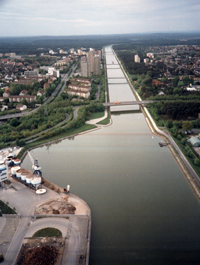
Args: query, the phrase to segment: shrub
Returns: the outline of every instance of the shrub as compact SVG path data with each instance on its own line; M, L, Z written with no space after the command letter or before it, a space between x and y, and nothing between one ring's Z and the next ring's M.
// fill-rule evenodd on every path
M193 158L193 154L189 149L186 153L187 156L191 158Z
M172 128L173 127L173 123L172 120L167 120L166 125L167 128Z
M182 138L182 137L179 133L177 136L178 141L179 140L183 139Z
M198 166L200 166L200 159L196 158L194 160L194 164Z
M181 139L181 144L184 145L186 144L187 140L184 138Z

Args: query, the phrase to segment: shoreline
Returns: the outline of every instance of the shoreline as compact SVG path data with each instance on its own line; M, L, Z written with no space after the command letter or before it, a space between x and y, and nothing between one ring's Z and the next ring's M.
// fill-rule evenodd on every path
M186 161L190 167L190 170L194 172L194 176L195 175L199 178L195 171L194 170L181 151L175 142L173 143L176 147L177 150L179 150L179 153L175 151L173 145L172 147L172 142L169 136L171 135L166 135L166 133L159 129L155 123L149 112L146 107L140 107L140 108L144 116L146 122L152 133L153 134L161 138L166 142L170 142L170 146L169 144L168 147L174 158L179 167L186 179L192 189L198 200L200 203L200 189L197 185L195 181L195 177L193 176L192 178L192 176L184 162L181 160L181 156ZM132 91L136 98L140 101L143 101L135 90L129 79L129 78L122 65L115 52L112 47L112 50L123 72Z
M149 111L146 109L144 111L142 107L141 109L142 111L146 121L149 128L152 133L153 134L161 138L166 142L169 141L170 143L167 147L168 147L175 160L179 167L186 179L192 189L198 200L200 203L200 192L198 188L190 174L186 168L184 164L180 159L178 155L173 148L171 144L171 143L170 139L165 135L161 133L162 131L159 133L157 133L156 128L150 122L147 116L146 115L145 111ZM184 156L183 153L182 156ZM149 112L148 113L150 116Z

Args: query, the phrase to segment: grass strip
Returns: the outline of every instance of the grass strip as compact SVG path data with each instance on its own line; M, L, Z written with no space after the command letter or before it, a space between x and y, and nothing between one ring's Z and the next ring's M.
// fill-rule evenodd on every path
M62 237L62 235L61 231L55 228L49 227L42 229L37 231L33 236L34 237Z
M26 144L20 152L17 157L20 159L26 150L30 149L31 148L36 147L43 144L46 144L53 141L58 141L62 138L70 136L86 131L96 128L96 126L94 125L89 124L85 124L79 128L73 129L67 132L63 133L60 134L50 138L39 140L37 140L28 144Z
M97 123L97 124L106 125L110 123L110 118L108 117L103 120Z
M15 210L11 208L8 206L8 202L6 203L4 203L4 202L0 200L0 211L1 209L0 215L1 217L1 214L16 214Z
M104 116L104 112L94 112L96 113L91 113L91 115L86 117L86 120L90 120L100 118Z

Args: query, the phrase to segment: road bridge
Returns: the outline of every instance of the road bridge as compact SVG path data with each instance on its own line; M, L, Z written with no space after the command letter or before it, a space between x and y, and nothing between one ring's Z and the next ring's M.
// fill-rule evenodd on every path
M103 104L105 108L106 107L114 106L123 105L146 105L146 104L154 102L151 100L146 101L148 100L145 101L133 101L117 102L111 102L105 103Z

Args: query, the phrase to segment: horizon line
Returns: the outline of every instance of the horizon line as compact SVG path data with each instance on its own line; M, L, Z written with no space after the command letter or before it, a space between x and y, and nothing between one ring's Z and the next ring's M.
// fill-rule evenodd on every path
M6 36L0 36L0 38L21 38L28 37L26 38L35 37L80 37L85 36L83 37L90 36L110 36L127 35L132 35L153 34L169 34L186 33L200 33L200 30L189 30L185 31L158 31L144 32L120 33L113 33L95 34L88 34L80 35L82 34L68 35L24 35L16 36L18 35Z

